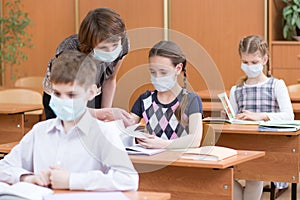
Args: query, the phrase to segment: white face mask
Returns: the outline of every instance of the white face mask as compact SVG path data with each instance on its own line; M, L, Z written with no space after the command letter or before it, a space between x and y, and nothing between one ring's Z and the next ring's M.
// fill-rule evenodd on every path
M241 66L241 68L249 78L255 78L257 77L262 73L263 69L263 65L261 64L249 65L242 63Z
M176 79L176 75L174 78L174 75L165 76L161 77L155 77L151 75L151 81L157 91L162 92L168 91L169 90L173 88L177 80Z
M49 105L52 109L59 119L66 121L71 121L75 120L81 116L84 112L86 108L86 103L84 100L84 98L68 99L62 99L52 94L51 97Z
M120 54L122 50L122 45L118 45L118 47L112 51L111 52L107 52L102 50L94 49L94 53L93 56L98 60L105 62L112 62L116 60Z

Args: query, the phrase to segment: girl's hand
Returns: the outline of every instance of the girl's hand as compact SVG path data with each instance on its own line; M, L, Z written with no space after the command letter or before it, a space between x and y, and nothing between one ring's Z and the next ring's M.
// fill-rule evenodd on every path
M69 189L69 184L70 172L67 170L63 168L55 166L51 166L50 169L51 169L50 180L51 185L53 189Z
M147 137L145 138L141 138L137 139L137 143L146 148L165 148L172 142L169 140L165 140L153 135L147 135Z
M242 113L236 115L236 119L245 120L259 121L263 120L265 121L269 120L268 115L267 117L266 113L259 113L251 112L247 110L243 110Z
M50 170L48 169L44 170L43 169L40 173L36 174L27 174L23 175L20 177L20 181L26 182L34 184L41 186L49 186L50 184Z

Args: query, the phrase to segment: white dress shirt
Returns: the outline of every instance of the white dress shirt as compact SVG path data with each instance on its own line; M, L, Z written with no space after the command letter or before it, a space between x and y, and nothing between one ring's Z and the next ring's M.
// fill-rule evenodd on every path
M133 166L120 138L120 129L111 123L107 123L97 120L91 116L89 112L85 112L79 123L66 133L62 125L62 121L56 118L41 122L35 125L23 138L20 142L4 159L0 160L0 181L12 184L20 181L20 176L24 174L34 174L53 165L59 166L70 171L69 189L80 190L95 190L99 191L130 190L137 190L138 184L138 175Z
M288 92L287 88L283 80L276 80L274 90L276 99L278 103L280 112L274 112L266 113L270 120L294 120L294 115L292 106L290 98ZM235 113L237 114L238 108L238 106L235 94L236 86L233 86L230 91L230 102ZM256 86L264 84L270 80L268 78L266 81L253 85L248 85L244 83L245 87L256 87Z

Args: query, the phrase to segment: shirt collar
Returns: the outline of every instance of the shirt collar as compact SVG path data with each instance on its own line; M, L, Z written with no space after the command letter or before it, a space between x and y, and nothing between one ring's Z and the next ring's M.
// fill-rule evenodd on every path
M56 130L63 130L63 129L62 125L61 120L56 117L55 119L52 119L52 121L49 125L46 131L49 133L56 132Z
M79 122L74 126L80 129L84 134L88 134L90 130L90 125L91 121L95 120L97 119L93 118L88 110L88 108L85 113L84 113L82 117L79 121ZM47 129L48 134L49 133L54 132L57 130L63 130L62 122L63 121L58 118L54 118L52 122Z

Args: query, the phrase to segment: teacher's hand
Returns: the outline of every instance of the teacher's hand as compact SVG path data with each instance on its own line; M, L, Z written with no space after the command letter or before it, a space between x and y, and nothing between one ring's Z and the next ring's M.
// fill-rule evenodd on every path
M129 113L123 109L119 108L102 108L100 109L91 109L90 112L91 112L93 116L100 120L107 121L120 120L120 119L124 121L125 126L129 126L134 124L135 122L133 118L130 113Z

